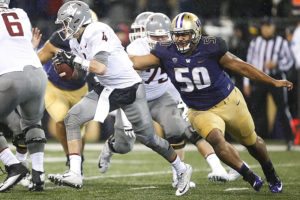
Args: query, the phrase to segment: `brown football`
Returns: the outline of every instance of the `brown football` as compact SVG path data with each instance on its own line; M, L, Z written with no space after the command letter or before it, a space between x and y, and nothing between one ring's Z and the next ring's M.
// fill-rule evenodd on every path
M72 79L74 71L74 69L72 67L65 63L60 63L62 64L57 64L55 65L55 69L56 71L63 80L68 80Z

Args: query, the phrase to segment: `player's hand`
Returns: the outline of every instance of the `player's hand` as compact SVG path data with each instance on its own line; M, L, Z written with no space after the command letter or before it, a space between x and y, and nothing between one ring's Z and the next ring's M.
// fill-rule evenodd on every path
M62 51L58 51L55 56L54 56L52 60L54 64L58 64L65 63L71 67L74 68L74 60L76 56L70 52Z
M124 127L124 131L125 135L129 136L127 137L135 138L136 137L133 129L131 128L133 127Z
M181 110L181 115L184 120L188 121L188 115L187 117L188 109L188 108L185 103L181 100L178 104L177 107L178 108Z
M275 85L275 87L286 87L288 90L289 91L293 89L293 83L289 81L285 80L276 80Z
M40 33L40 29L36 27L34 28L32 28L32 38L31 42L34 49L37 49L41 40L42 34Z

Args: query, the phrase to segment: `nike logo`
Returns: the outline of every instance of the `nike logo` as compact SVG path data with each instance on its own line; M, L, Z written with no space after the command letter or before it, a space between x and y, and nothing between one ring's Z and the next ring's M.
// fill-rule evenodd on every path
M237 104L235 105L239 105L240 101L240 99Z
M204 62L206 60L199 60L197 63L199 64Z

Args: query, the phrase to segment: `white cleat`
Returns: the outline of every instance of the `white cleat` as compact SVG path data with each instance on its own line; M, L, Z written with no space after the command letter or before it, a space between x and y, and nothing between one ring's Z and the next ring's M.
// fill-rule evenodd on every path
M177 189L175 195L177 196L181 196L183 195L189 190L190 186L190 181L192 172L192 168L189 164L185 164L186 166L186 171L183 173L179 175L178 176L178 180Z
M226 171L224 169L224 172L218 172L214 171L208 174L208 179L213 182L227 182L228 180L228 175Z
M82 188L83 184L83 177L79 174L76 173L72 171L67 171L66 173L62 174L50 174L48 175L48 179L52 182L57 185L62 185L72 187L78 189Z
M107 140L104 145L100 155L99 158L98 167L100 172L102 173L106 173L110 165L110 161L113 154L113 153L110 149L108 144L108 140Z
M174 179L172 182L172 184L171 184L173 188L177 188L178 183L178 179ZM196 183L192 181L190 181L190 188L195 188L196 187Z
M228 181L234 181L240 178L241 176L237 171L231 168L230 169L228 172Z

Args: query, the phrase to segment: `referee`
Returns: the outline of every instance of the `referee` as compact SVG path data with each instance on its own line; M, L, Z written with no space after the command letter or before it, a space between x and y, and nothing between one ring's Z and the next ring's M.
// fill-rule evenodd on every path
M294 65L293 57L287 40L280 36L275 34L275 24L271 18L263 18L260 29L262 34L253 39L250 43L247 54L247 61L266 73L267 74L276 79L286 79L285 73ZM277 107L278 117L279 117L287 144L287 150L290 150L293 143L293 137L292 130L290 125L291 115L288 105L287 92L287 88L278 88L258 83L250 83L248 79L244 78L244 94L250 97L251 102L250 102L257 133L264 137L268 132L267 127L266 104L266 98L268 93L271 94Z

